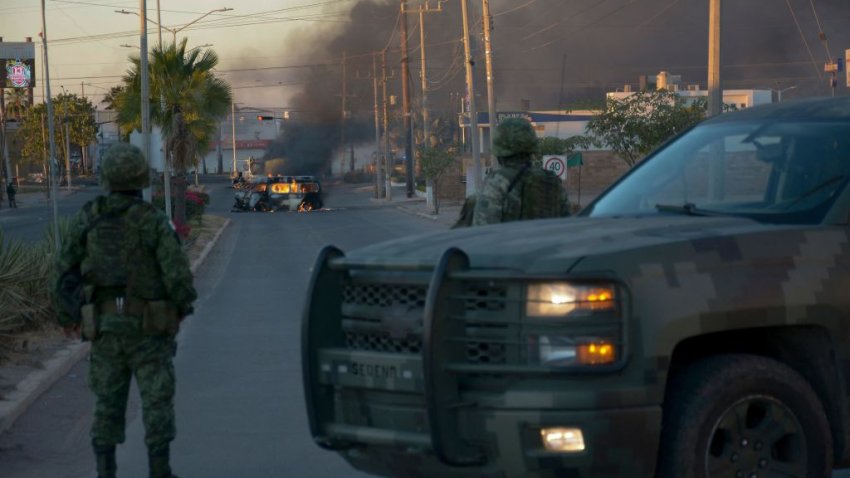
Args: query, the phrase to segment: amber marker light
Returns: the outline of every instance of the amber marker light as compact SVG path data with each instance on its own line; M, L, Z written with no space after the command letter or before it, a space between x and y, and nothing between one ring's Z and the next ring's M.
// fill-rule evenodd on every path
M582 430L578 428L569 428L557 427L555 428L544 428L540 430L542 441L546 450L555 452L570 453L581 452L585 450L585 445Z
M597 342L599 343L584 344L577 346L577 362L584 365L602 365L614 363L616 360L616 350L613 344L606 342Z

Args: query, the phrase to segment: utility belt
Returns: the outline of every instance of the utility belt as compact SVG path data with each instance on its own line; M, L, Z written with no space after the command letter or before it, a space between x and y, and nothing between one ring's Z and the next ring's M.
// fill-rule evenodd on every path
M171 301L163 300L147 300L132 298L117 297L83 305L81 309L82 320L81 329L83 339L94 341L101 333L128 334L140 334L155 336L176 334L179 327L179 314L176 307Z

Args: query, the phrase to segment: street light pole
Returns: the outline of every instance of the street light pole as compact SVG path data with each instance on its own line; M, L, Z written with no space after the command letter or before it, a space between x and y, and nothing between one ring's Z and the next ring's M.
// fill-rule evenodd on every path
M163 149L163 189L165 213L169 220L172 219L171 182L171 176L170 172L171 164L171 153L167 143ZM160 4L160 0L157 0L157 14L158 36L158 41L160 52L163 50L162 37L162 29ZM160 115L164 114L165 104L164 92L160 90ZM161 135L162 138L162 130Z
M144 156L147 162L149 172L152 176L151 162L150 127L150 111L148 58L147 29L146 0L140 0L140 50L141 90L141 106L142 148ZM144 189L143 195L145 202L152 202L152 189L150 186Z
M53 213L53 226L54 244L57 255L61 249L61 240L58 222L59 218L57 195L57 179L55 176L57 169L54 118L54 110L51 95L49 66L48 59L48 49L45 4L45 0L41 0L42 26L43 59L44 69L44 86L46 90L45 98L47 105L51 171L50 176Z
M236 142L235 109L235 102L231 102L232 138L232 167L231 176L232 178L237 176L237 157Z

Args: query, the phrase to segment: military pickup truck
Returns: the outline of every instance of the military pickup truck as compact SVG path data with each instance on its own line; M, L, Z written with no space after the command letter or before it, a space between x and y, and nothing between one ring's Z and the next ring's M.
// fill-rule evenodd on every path
M303 317L303 375L311 433L319 446L336 451L357 469L382 476L634 478L639 477L828 477L832 468L850 463L850 179L850 97L781 103L726 114L702 123L659 148L575 217L470 228L401 239L346 253L327 246L317 257Z

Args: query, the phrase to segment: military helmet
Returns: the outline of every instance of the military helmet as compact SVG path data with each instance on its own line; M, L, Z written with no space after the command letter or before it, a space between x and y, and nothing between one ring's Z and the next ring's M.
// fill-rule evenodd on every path
M128 143L115 143L103 155L100 166L100 183L103 188L112 191L126 191L143 189L150 184L150 177L148 165L140 149Z
M504 120L497 125L493 146L493 152L495 156L502 158L516 156L520 156L524 157L534 155L538 150L538 138L532 126L527 120L520 118L510 118Z

